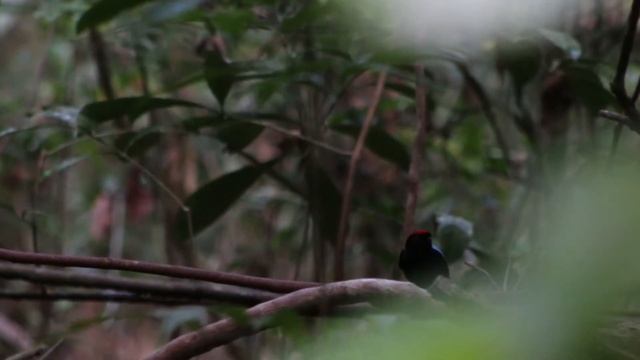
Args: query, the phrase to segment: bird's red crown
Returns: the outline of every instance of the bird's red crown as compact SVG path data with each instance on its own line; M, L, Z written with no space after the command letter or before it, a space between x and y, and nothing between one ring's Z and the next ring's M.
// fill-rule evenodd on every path
M431 232L427 230L421 229L417 230L416 230L411 234L416 235L431 235Z

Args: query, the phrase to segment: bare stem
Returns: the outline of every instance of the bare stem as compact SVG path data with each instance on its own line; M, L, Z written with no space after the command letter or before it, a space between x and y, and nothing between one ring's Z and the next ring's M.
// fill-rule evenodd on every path
M0 260L16 263L68 267L74 267L129 271L140 273L153 274L184 279L199 280L222 284L232 285L283 293L319 285L318 283L297 281L282 280L213 271L190 267L146 262L142 261L101 257L77 256L35 253L4 249L0 249Z
M335 260L334 279L337 281L344 279L344 264L346 240L349 229L349 217L351 210L352 191L353 189L355 174L357 170L358 163L362 155L369 130L372 124L375 113L383 93L387 75L386 71L382 71L378 77L376 84L372 101L369 107L351 156L347 177L342 200L338 234L335 250Z

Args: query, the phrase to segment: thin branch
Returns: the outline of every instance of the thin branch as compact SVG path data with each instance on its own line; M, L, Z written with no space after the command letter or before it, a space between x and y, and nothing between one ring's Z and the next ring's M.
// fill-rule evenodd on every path
M337 281L344 279L344 264L346 240L349 229L349 217L351 210L352 193L355 175L361 157L364 149L366 139L379 103L382 96L387 75L386 71L382 71L378 77L375 88L372 101L369 107L351 156L345 187L343 193L338 234L335 249L335 260L334 279Z
M253 322L275 314L284 310L291 310L305 313L326 305L332 306L355 303L380 297L398 300L402 299L433 300L427 292L408 283L381 279L358 279L327 284L323 286L297 291L255 306L247 310L245 314ZM146 358L146 360L187 359L204 353L216 347L226 344L239 338L259 332L265 329L270 325L265 322L252 325L238 323L231 318L227 318L181 336L171 341ZM434 300L426 304L436 304Z
M473 76L467 66L463 63L459 61L454 62L462 74L468 86L476 95L481 104L481 108L488 120L507 165L508 171L506 172L510 173L513 165L508 144L505 137L500 128L490 100L479 81Z
M184 266L178 266L123 259L115 259L103 257L77 256L35 253L4 249L0 249L0 260L25 264L35 264L68 267L74 267L128 271L166 276L184 279L199 280L222 284L239 286L256 289L284 293L319 285L312 282L281 280L230 273L220 272Z
M178 195L174 192L160 179L139 162L131 157L123 151L114 146L111 145L102 139L97 137L89 132L86 132L86 135L98 143L110 149L140 171L170 197L174 200L186 217L187 221L187 227L190 239L193 240L193 225L191 213L191 209L186 205Z
M497 290L503 289L493 278L489 272L483 268L477 265L467 261L465 261L464 264L469 267L483 274L492 284Z
M325 143L316 140L309 137L272 124L267 123L263 122L253 121L248 121L251 123L262 126L266 128L282 134L302 140L311 144L315 146L332 152L339 155L346 156L351 156L351 152L347 151L337 148Z
M407 182L407 195L405 205L405 213L402 234L403 240L414 228L415 215L419 194L420 177L422 172L422 167L424 160L424 153L426 142L427 130L430 119L427 107L427 95L426 78L423 65L416 65L416 87L415 92L416 100L416 116L417 128L412 150L410 167Z
M633 47L636 34L638 20L640 16L640 0L634 0L631 6L631 8L627 22L627 29L623 41L615 76L611 85L613 93L620 98L619 100L624 99L626 103L629 99L625 87L625 79Z
M71 286L93 288L111 289L162 296L202 299L206 299L237 304L251 305L272 299L277 295L273 293L258 290L196 282L136 279L102 275L71 272L5 263L0 263L0 278L23 280L33 283L57 286Z
M615 122L620 126L625 126L636 133L640 134L640 122L635 122L628 117L622 114L615 112L607 110L599 110L599 116L611 120Z

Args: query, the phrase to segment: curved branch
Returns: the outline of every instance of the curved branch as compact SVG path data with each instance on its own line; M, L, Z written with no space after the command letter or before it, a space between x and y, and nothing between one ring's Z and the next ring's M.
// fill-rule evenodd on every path
M204 299L246 305L252 305L273 299L278 294L257 290L229 286L180 281L164 281L140 279L134 279L94 274L88 274L68 272L57 270L5 263L0 263L0 278L11 279L17 279L39 284L93 288L112 289L159 296L196 299Z
M347 177L343 193L344 195L342 200L338 234L335 249L335 263L334 280L339 281L344 279L344 264L346 241L349 229L349 217L351 210L351 203L355 174L357 170L358 163L361 157L370 128L372 124L375 113L383 93L387 75L386 70L379 74L376 84L372 101L366 115L350 159Z
M416 104L416 133L412 147L411 160L407 181L407 193L405 203L405 210L402 234L402 241L398 244L404 244L404 239L413 229L415 225L415 214L417 206L419 194L420 177L422 173L427 136L427 131L431 120L428 107L427 88L424 65L419 64L415 66L416 78L415 100Z
M254 306L246 311L246 315L250 320L254 320L275 314L283 310L293 310L301 312L308 312L318 308L328 308L336 305L354 303L374 298L393 299L405 299L409 298L425 300L432 300L429 293L409 283L382 279L359 279L332 283L317 287L301 290L281 296L273 300ZM171 341L146 358L148 360L186 359L206 352L218 346L224 345L241 337L253 334L264 330L269 324L254 325L240 324L230 318L227 318L204 327L199 330L181 336Z
M318 283L297 281L281 280L230 273L220 272L184 266L167 265L134 260L118 259L105 257L75 256L27 252L5 249L0 249L0 260L10 261L8 262L67 267L75 267L99 269L120 270L159 275L177 278L207 281L222 284L239 286L281 293L285 293L319 285Z
M130 292L106 290L98 292L76 291L53 291L47 290L47 292L35 291L0 291L0 299L4 300L27 301L58 301L62 300L76 302L112 302L136 304L145 303L157 305L173 306L196 305L208 305L215 304L215 301L204 298L199 299L193 298L184 298L147 295Z

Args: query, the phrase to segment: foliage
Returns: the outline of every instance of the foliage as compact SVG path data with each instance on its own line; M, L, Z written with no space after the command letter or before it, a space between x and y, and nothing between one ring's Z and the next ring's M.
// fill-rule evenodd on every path
M607 83L612 80L624 16L594 7L569 17L561 27L545 24L461 42L441 18L424 26L441 26L446 38L422 40L417 31L401 34L402 25L383 20L396 4L366 7L373 2L287 1L72 0L15 2L0 9L7 21L0 29L6 55L0 75L0 208L0 224L8 224L2 247L26 248L39 238L38 250L128 257L192 265L215 264L218 268L263 276L323 280L330 278L350 153L363 127L377 73L385 70L389 77L365 144L366 152L355 173L354 201L345 256L349 277L390 277L399 251L413 141L416 136L416 64L425 65L428 119L424 171L421 176L416 226L437 230L439 244L452 264L454 281L465 291L506 299L525 281L555 281L526 288L551 296L516 300L528 322L541 319L537 326L563 326L559 320L576 321L569 336L597 329L581 316L609 305L593 284L624 276L611 269L631 263L623 249L634 248L627 229L617 235L637 210L623 195L633 189L634 171L609 181L584 170L584 164L599 164L635 146L636 139L626 135L610 149L615 124L598 118L598 111L617 106ZM436 358L515 358L528 347L547 345L544 334L524 340L510 337L519 325L502 309L495 318L476 312L443 320L401 321L390 325L375 318L363 320L366 329L376 329L373 339L356 338L356 350L325 352L318 357L372 357L384 350L407 359L429 343ZM165 320L164 331L180 331L180 321L203 320L202 312L155 313ZM290 313L268 321L283 322L287 336L297 341L304 325ZM612 240L615 250L608 256L593 256L600 251L593 234ZM560 297L573 295L570 290L593 303L571 309ZM546 247L549 268L531 270L531 263ZM612 207L597 194L612 190L619 205ZM474 22L459 20L465 33L476 30ZM595 179L581 188L571 185L590 178ZM489 292L498 285L500 295Z

